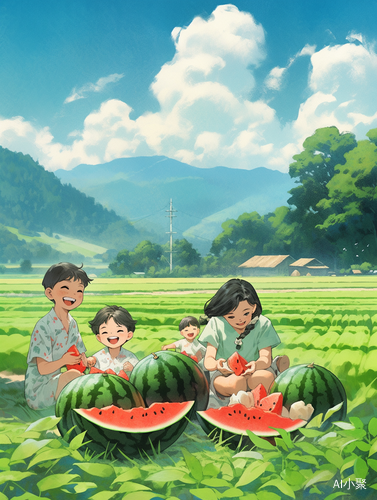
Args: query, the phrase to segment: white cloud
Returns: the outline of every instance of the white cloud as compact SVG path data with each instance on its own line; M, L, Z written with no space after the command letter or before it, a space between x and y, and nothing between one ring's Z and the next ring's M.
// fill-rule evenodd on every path
M172 60L163 65L151 84L151 90L159 105L159 112L147 112L134 119L129 118L132 110L127 103L114 99L108 100L86 117L81 131L75 130L69 134L72 142L69 146L57 143L47 127L39 129L21 117L0 120L0 140L3 147L30 154L49 169L71 168L80 163L103 163L122 156L165 155L201 167L221 165L237 168L252 168L264 166L287 172L293 155L301 151L304 139L313 134L316 128L335 125L342 131L353 131L362 134L377 124L377 57L372 46L368 45L360 35L354 33L347 38L352 42L325 47L318 51L314 45L306 45L291 57L287 56L286 67L275 66L268 72L264 30L249 13L242 12L232 5L223 5L216 8L208 19L196 18L185 28L177 27L171 31L176 50ZM306 97L298 108L297 116L283 126L270 100L252 98L256 83L254 73L258 66L268 74L264 82L267 89L281 92L281 96L290 91L281 84L292 66L299 57L310 57L311 67L307 74L302 74L303 82L307 81ZM66 102L85 97L91 92L101 92L108 85L119 80L124 75L114 74L74 90Z
M80 99L86 98L88 93L93 92L102 92L108 84L117 82L124 77L124 75L115 73L108 76L99 78L96 83L87 83L78 89L74 88L69 96L65 99L64 104L68 103L73 102Z

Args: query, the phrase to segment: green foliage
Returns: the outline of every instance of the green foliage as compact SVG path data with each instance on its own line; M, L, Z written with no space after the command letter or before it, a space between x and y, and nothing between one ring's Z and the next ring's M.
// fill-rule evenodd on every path
M346 421L335 424L325 433L319 430L320 421L312 422L293 436L282 432L274 447L258 441L252 450L229 450L226 446L214 445L197 425L190 422L184 435L165 452L148 459L115 461L85 453L85 435L78 435L69 445L56 434L56 419L53 415L45 418L25 405L22 382L11 382L4 378L0 390L0 498L30 500L37 498L57 499L75 497L99 500L144 499L206 499L279 500L312 498L319 500L336 498L336 494L350 494L350 498L374 499L377 480L377 415L374 402L377 392L375 357L377 346L377 316L375 312L376 295L373 278L360 277L362 284L370 287L370 291L331 291L291 293L260 293L264 311L274 324L282 341L275 353L288 353L292 365L312 361L328 368L340 378L346 389L349 401L349 412ZM147 280L107 280L102 291L118 293L117 303L129 309L138 321L136 332L128 348L141 358L161 345L179 339L178 322L187 314L200 315L211 293L175 294L178 289L218 288L219 280L204 280L156 281L154 288L145 289ZM6 297L2 299L2 345L7 354L16 354L19 348L26 354L28 339L19 333L31 330L46 308L45 298ZM97 310L110 300L107 294L85 297L84 303L74 313L90 355L98 349L98 342L85 326ZM119 295L120 291L134 291L136 286L144 286L144 291L156 290L157 285L172 294ZM287 280L257 280L258 289L269 289L287 285ZM360 286L358 279L340 278L336 286ZM318 288L321 281L310 278L303 285ZM356 490L357 479L365 479L366 490ZM352 347L348 341L339 349L339 342L344 336L355 341ZM325 285L333 288L335 282L326 277ZM15 284L8 291L22 290ZM7 370L13 369L10 355ZM301 317L300 324L292 325L290 319L298 322ZM348 485L340 489L340 481ZM329 340L334 333L336 341Z

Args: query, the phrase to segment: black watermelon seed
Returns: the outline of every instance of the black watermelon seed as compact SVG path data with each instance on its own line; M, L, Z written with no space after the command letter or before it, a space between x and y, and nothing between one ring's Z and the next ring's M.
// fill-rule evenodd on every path
M249 415L248 420L250 420L250 416Z
M102 411L101 412L100 410L99 415L102 415Z

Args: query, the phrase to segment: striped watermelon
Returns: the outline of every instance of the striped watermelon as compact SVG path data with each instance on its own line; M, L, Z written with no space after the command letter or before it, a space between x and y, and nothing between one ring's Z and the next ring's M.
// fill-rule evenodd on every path
M345 419L347 412L347 397L343 386L339 379L331 372L325 368L312 363L308 365L304 364L288 368L277 377L270 391L283 393L283 404L289 410L291 405L297 401L302 401L306 404L312 404L314 411L311 418L313 418L321 413L326 414L327 410L343 402L343 406L321 425L321 430L327 430L334 421L341 421Z
M126 380L116 375L103 373L101 374L90 374L79 377L73 380L63 388L57 400L55 410L56 416L61 418L58 424L59 433L64 437L66 434L75 424L73 416L73 409L83 408L86 409L94 407L101 408L114 405L124 409L128 409L139 406L146 407L143 399L135 387ZM70 439L81 432L77 429L74 429L69 436Z
M138 457L143 454L152 455L154 451L163 451L175 442L180 436L186 427L193 411L194 400L180 403L154 403L148 409L140 407L126 410L113 406L100 409L96 408L86 409L75 409L73 418L80 431L86 431L85 440L90 440L87 447L96 453L108 452L115 458L123 459L126 454L129 458Z
M148 406L155 402L181 402L195 400L194 410L205 410L207 406L209 397L209 388L207 380L203 371L198 364L187 356L171 351L160 351L151 354L139 361L132 370L130 377L130 381L140 393Z

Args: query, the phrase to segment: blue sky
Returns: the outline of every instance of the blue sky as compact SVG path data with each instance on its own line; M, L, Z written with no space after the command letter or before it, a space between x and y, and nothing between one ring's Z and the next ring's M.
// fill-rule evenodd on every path
M367 131L377 126L377 27L377 0L353 2L347 0L321 1L244 0L226 4L203 0L186 1L68 0L62 2L47 0L2 0L0 7L0 146L29 154L50 170L69 169L81 163L102 163L123 156L164 155L204 168L220 165L236 168L253 168L262 166L286 172L294 154L300 151L303 140L319 127L335 125L342 131L352 131L362 140Z

